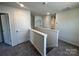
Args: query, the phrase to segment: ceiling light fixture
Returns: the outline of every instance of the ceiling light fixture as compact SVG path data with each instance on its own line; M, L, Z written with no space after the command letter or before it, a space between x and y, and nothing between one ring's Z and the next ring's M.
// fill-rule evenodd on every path
M48 13L47 11L47 15L50 15L49 11Z
M15 2L18 4L22 7L24 7L24 4L23 4L19 2Z
M23 7L24 7L24 5L20 3L20 6Z

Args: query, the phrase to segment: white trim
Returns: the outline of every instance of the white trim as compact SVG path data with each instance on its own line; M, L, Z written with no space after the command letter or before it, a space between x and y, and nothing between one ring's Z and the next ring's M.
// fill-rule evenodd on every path
M31 40L31 42L33 45L38 51L41 55L46 56L46 52L47 42L47 34L43 33L33 29L30 29L30 30L43 36L44 36L44 52L43 54ZM30 34L31 34L31 33L30 32ZM31 37L31 39L32 39L32 38Z
M79 44L69 41L65 39L63 40L63 37L61 36L60 35L59 40L61 40L68 43L74 45L74 46L78 46L79 48Z
M47 42L47 34L44 38L44 56L46 56L46 52Z
M41 32L33 29L30 30L41 35L46 36L48 35L46 34Z

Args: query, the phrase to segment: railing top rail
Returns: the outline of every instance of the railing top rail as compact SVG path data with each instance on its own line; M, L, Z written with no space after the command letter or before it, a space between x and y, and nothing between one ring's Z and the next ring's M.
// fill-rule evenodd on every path
M34 29L29 29L32 31L41 35L46 36L48 35L44 33Z

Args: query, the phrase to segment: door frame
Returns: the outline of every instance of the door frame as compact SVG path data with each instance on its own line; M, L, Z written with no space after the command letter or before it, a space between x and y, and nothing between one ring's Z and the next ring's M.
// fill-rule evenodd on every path
M1 18L1 15L8 15L8 13L0 13L0 17L1 29L1 33L2 39L2 43L4 43L4 37L3 30Z

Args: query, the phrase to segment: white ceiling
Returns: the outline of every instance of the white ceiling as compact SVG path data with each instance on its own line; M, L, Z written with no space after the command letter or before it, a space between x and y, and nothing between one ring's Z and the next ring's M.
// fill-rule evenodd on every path
M32 14L37 15L46 15L47 12L50 12L50 14L53 14L60 11L70 9L79 7L79 2L49 2L45 5L44 6L43 2L20 2L23 3L26 8L26 9L30 9L32 12ZM23 8L21 7L15 2L3 2L5 3L1 2L0 1L0 5L4 5L14 7Z

